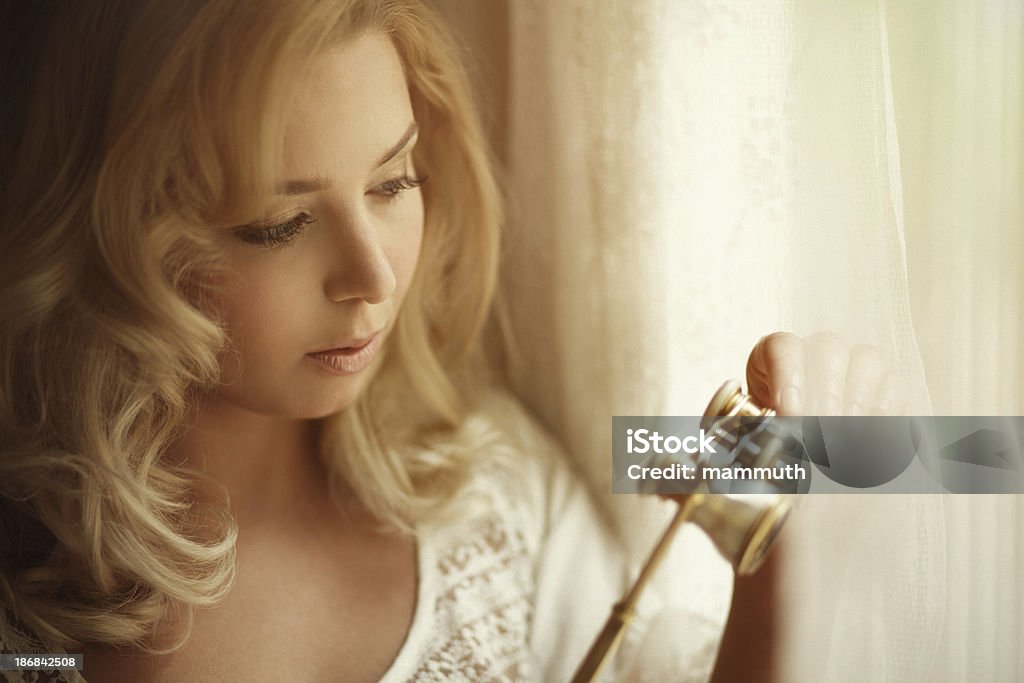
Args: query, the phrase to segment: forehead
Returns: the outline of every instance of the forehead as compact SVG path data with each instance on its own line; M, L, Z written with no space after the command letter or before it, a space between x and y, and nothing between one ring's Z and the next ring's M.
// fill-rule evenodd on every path
M371 166L379 159L381 152L395 143L413 119L413 115L402 63L391 41L382 33L372 32L357 36L315 57L297 83L294 102L290 104L285 121L285 167L293 172L315 172L326 175L342 170L355 171Z

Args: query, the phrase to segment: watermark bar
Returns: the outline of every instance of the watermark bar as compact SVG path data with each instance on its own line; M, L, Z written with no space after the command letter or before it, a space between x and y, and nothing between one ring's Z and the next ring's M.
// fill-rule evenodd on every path
M782 417L615 416L612 422L613 454L613 492L673 494L697 492L802 494L808 493L1024 493L1024 417L954 416L834 417L830 416Z

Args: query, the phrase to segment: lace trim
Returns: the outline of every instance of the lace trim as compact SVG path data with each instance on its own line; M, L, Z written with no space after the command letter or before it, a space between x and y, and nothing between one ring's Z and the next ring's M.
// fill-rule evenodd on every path
M510 526L497 515L491 515L456 536L454 542L439 553L436 565L441 587L432 604L422 607L434 610L435 634L420 656L415 672L408 680L423 681L511 681L530 680L533 669L527 647L532 617L533 594L531 561L523 531Z

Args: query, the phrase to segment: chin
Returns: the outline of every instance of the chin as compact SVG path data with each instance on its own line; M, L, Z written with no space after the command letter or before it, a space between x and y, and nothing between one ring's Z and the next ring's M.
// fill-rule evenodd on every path
M352 399L336 403L330 407L309 411L301 415L301 419L313 419L313 420L326 418L343 412L348 409L351 405L355 403L356 398L354 396Z
M364 381L357 381L348 386L339 389L334 394L324 396L309 406L309 396L305 397L306 406L295 416L304 419L319 419L340 413L349 408L360 396L364 388Z
M334 391L329 393L322 389L315 391L311 389L282 396L279 391L275 397L271 392L246 394L240 392L233 396L221 396L231 405L268 418L279 418L289 420L316 420L340 413L350 407L359 397L363 389L363 381L343 387L334 387Z

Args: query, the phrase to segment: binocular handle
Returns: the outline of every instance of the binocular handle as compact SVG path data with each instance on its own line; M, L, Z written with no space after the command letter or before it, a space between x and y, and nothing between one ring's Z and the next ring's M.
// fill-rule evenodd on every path
M573 676L572 683L587 683L595 680L618 645L626 628L635 617L635 607L641 593L664 557L676 533L683 523L691 518L709 536L719 552L732 566L738 575L752 574L759 567L786 520L790 508L785 499L776 495L739 495L694 493L686 496L642 568L638 577L621 601L615 604L603 628ZM734 379L723 384L709 403L700 427L710 430L720 428L724 418L742 416L772 416L774 411L756 405Z

